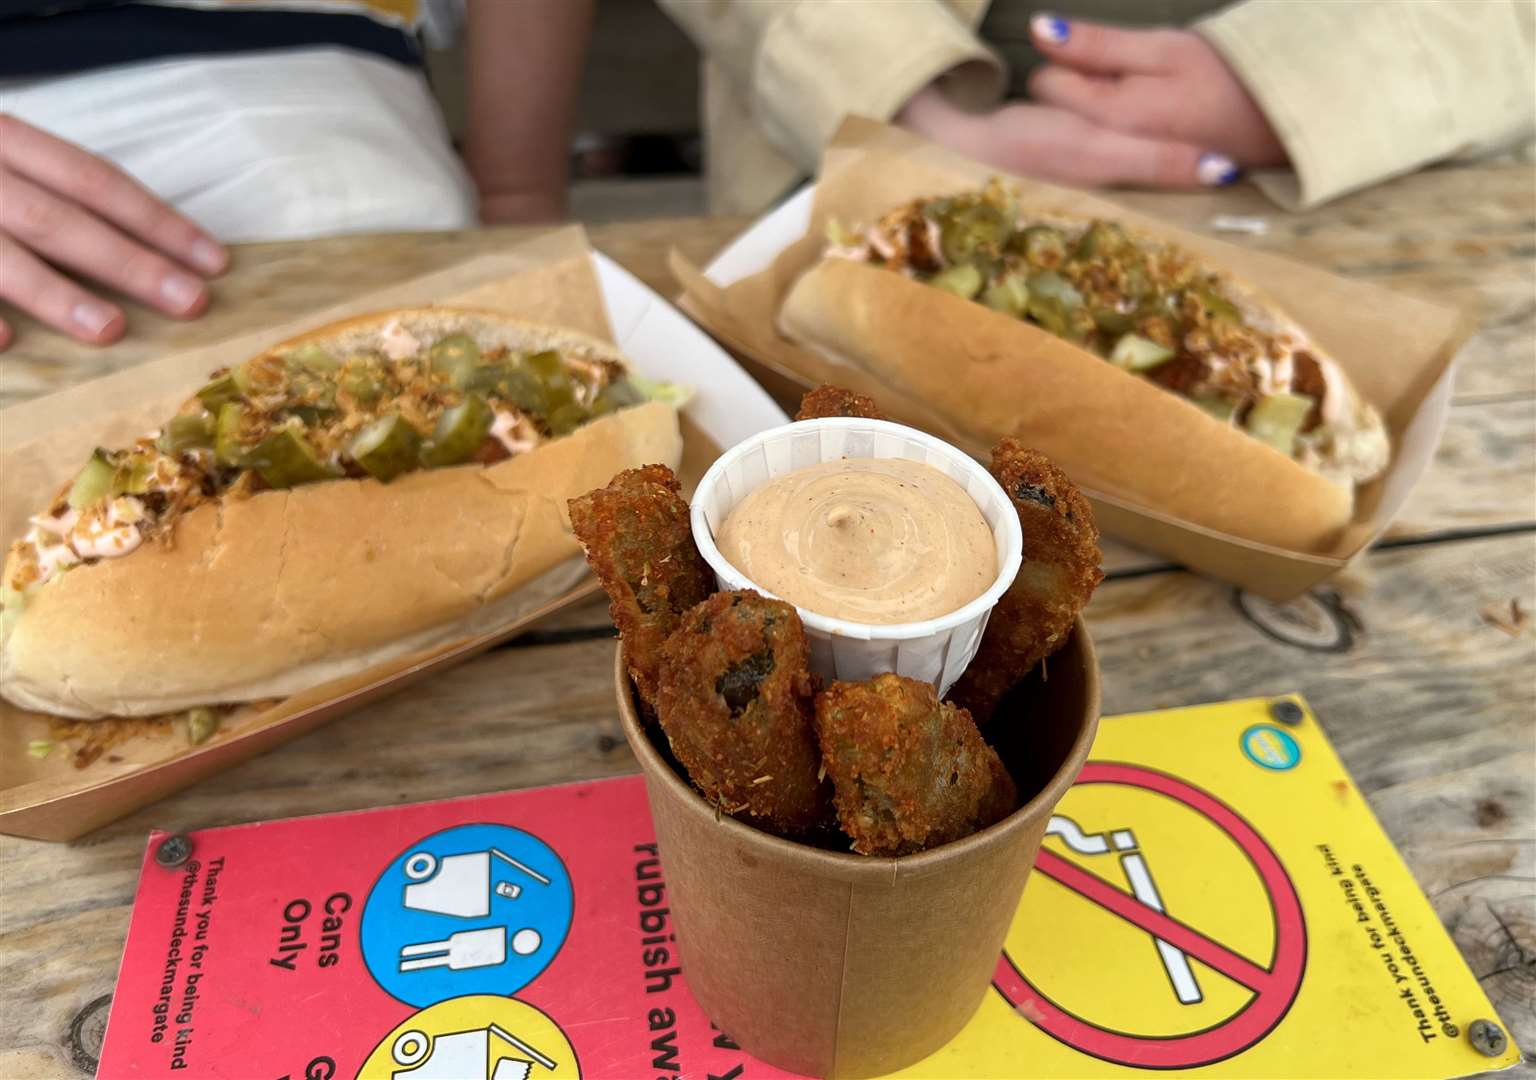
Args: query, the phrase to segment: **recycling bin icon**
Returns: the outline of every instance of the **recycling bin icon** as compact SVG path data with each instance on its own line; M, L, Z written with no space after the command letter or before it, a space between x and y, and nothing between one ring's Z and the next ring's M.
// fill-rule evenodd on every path
M414 839L400 848L371 887L359 924L359 942L369 975L392 997L421 1009L447 999L479 994L512 995L539 976L555 960L572 926L575 898L569 873L558 854L538 836L509 825L471 822Z
M502 861L541 885L550 886L551 879L495 847L486 850L447 855L439 857L427 851L415 851L405 862L404 873L409 882L404 889L403 906L408 909L467 919L484 917L489 915L493 896L514 901L522 892L523 886L515 882L494 880L493 859Z
M557 1062L493 1022L485 1028L432 1036L415 1029L404 1031L395 1038L391 1048L394 1064L404 1067L392 1071L393 1080L529 1080L535 1067L552 1072L557 1069Z

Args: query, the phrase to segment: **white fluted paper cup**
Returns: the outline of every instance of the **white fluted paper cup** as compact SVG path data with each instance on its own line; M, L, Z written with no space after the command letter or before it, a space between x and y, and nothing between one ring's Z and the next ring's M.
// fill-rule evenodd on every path
M992 531L999 570L986 592L951 613L932 619L898 624L870 624L830 617L797 605L809 642L812 670L827 679L858 681L887 671L933 683L942 696L974 657L991 611L1015 578L1021 562L1022 536L1018 516L1002 487L983 466L958 449L923 432L891 422L856 418L830 418L798 422L762 431L726 451L704 474L691 503L691 529L697 546L723 589L752 589L773 596L724 558L714 541L731 510L747 495L782 475L810 466L840 459L905 459L927 464L953 479L975 503Z

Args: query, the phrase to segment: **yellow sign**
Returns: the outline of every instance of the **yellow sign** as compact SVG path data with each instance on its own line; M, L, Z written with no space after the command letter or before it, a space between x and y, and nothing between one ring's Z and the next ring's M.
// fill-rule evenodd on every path
M580 1068L575 1053L561 1028L539 1009L514 999L492 995L469 995L440 1002L412 1015L389 1032L367 1059L358 1075L360 1080L467 1080L486 1077L495 1080L522 1080L533 1075L559 1080L580 1080Z
M1520 1057L1512 1042L1499 1058L1483 1057L1466 1040L1468 1023L1497 1015L1303 702L1257 699L1104 719L1085 774L1056 809L989 994L973 1022L944 1049L898 1075L910 1077L1112 1077L1159 1074L1257 1078L1448 1078L1514 1065Z

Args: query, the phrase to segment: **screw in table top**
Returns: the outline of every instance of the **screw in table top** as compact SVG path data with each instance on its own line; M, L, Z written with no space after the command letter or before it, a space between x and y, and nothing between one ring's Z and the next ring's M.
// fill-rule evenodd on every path
M1270 712L1273 718L1282 723L1293 726L1301 723L1304 718L1304 712L1296 702L1288 699L1281 699L1271 703Z
M1507 1036L1499 1025L1486 1019L1477 1019L1468 1024L1467 1035L1473 1048L1485 1056L1494 1057L1501 1055L1507 1044Z
M190 858L192 851L192 843L187 837L177 834L168 837L159 844L155 853L155 860L158 865L167 868L174 868L180 866Z

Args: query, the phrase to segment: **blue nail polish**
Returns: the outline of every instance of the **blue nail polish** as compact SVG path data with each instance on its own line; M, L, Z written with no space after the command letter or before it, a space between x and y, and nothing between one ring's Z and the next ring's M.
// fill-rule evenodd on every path
M1070 35L1070 26L1066 20L1058 16L1046 13L1038 13L1031 18L1031 28L1036 37L1042 41L1052 44L1061 44L1066 42Z
M1215 187L1231 185L1241 177L1241 170L1231 159L1224 155L1216 153L1204 153L1199 159L1197 165L1197 178L1202 185Z

